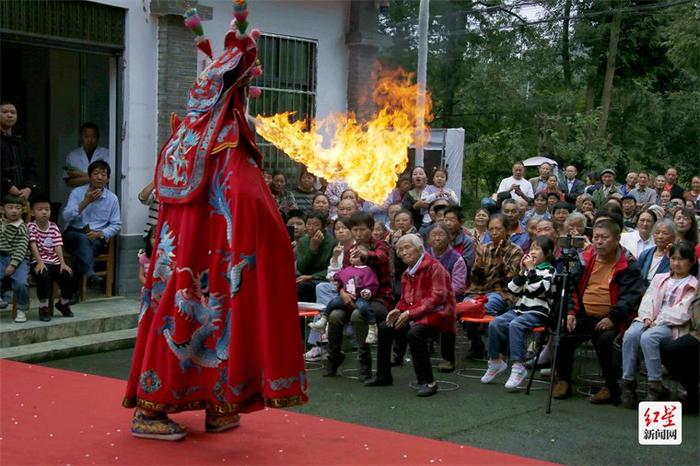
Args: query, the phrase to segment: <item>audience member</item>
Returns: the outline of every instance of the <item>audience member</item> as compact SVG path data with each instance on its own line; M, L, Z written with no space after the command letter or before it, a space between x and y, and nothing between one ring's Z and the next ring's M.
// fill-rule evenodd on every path
M636 317L624 335L622 347L623 372L622 379L622 402L624 407L634 410L637 406L636 375L640 350L643 354L648 384L648 401L666 401L671 392L662 384L662 365L660 351L661 343L675 339L689 331L691 318L690 305L697 289L697 261L693 245L685 241L681 241L672 245L670 251L671 273L657 274L644 295Z
M700 215L700 176L693 176L691 180L691 189L685 192L684 196L686 203L690 202L694 210L696 215Z
M682 240L690 242L696 249L696 253L700 259L700 248L698 242L698 221L693 211L685 207L683 207L676 210L673 217L673 221L676 227L677 236L677 240Z
M98 147L99 135L99 129L94 123L86 122L81 125L79 131L81 146L73 150L67 155L64 168L64 180L67 186L72 187L82 186L89 183L89 177L87 171L88 167L93 161L102 160L109 164L110 158L110 154L108 149L104 147Z
M327 219L321 212L312 212L306 217L305 233L297 242L295 250L297 273L297 292L299 301L308 302L315 302L316 298L315 293L316 285L321 281L325 280L328 264L336 241L326 233Z
M388 224L387 226L390 232L392 233L396 230L395 221L396 216L403 208L401 203L394 203L389 206L387 210Z
M628 194L634 198L638 206L641 206L652 203L656 203L657 199L657 192L648 186L650 178L649 174L644 171L640 171L637 178L637 187L631 190Z
M666 172L665 176L665 180L664 191L670 192L672 198L683 198L684 194L683 188L676 183L677 177L677 171L675 167L669 167Z
M157 226L159 207L159 203L156 194L154 183L151 181L141 190L137 196L138 200L144 205L148 207L148 215L144 231L144 237L147 237L151 229L152 228Z
M286 224L290 233L290 241L292 241L293 247L296 252L296 246L301 238L303 237L305 231L306 221L306 215L302 211L297 209L293 209L288 212L287 220Z
M450 235L451 241L451 245L464 259L467 267L472 267L476 257L476 248L474 239L470 235L468 230L463 225L464 219L462 209L458 206L450 206L445 210L444 223Z
M652 229L657 220L656 214L649 210L644 210L639 216L637 220L636 229L622 234L620 244L633 255L637 259L645 250L655 247L654 239L652 236Z
M586 249L580 256L581 261L572 270L572 281L577 290L571 294L566 325L568 336L562 339L556 366L559 380L554 388L553 397L560 399L568 397L571 392L571 379L575 349L585 340L592 339L602 371L605 384L591 399L592 404L601 404L615 402L619 397L619 389L618 385L619 369L613 362L613 341L619 332L619 328L627 324L631 315L635 312L642 294L640 283L640 272L636 262L629 253L619 246L621 229L617 222L607 217L596 221L593 228L593 248Z
M589 171L586 176L586 186L585 193L591 195L598 189L603 185L600 181L600 174L595 171Z
M492 382L496 376L507 369L508 365L503 358L507 343L509 348L509 357L512 364L511 373L505 385L506 390L517 390L528 375L524 364L526 360L526 335L534 328L546 324L551 312L551 291L555 272L552 264L554 260L553 255L555 244L546 236L536 237L531 247L531 253L523 257L520 264L520 273L515 275L508 285L510 292L519 299L513 308L490 322L488 328L488 367L480 382L487 384Z
M139 271L138 278L143 288L146 283L149 271L152 254L155 243L155 238L156 228L152 227L149 232L148 236L144 238L144 248L140 250L137 254L139 265Z
M550 213L550 215L553 211L554 206L558 203L561 202L560 197L558 193L543 193L541 194L545 194L547 201L547 207Z
M435 198L430 204L428 211L429 218L428 222L424 222L422 226L418 232L423 239L427 239L427 238L432 227L437 221L441 221L444 219L444 212L447 207L451 205L450 201L443 198ZM441 212L441 218L438 220L438 211Z
M51 206L49 198L40 194L31 197L31 206L34 220L28 224L29 246L33 258L32 265L35 276L37 297L39 301L39 320L44 321L51 321L48 298L53 294L53 282L57 282L61 295L59 300L54 307L65 317L74 317L69 304L74 291L71 276L73 271L65 262L63 252L63 240L58 226L49 220L51 213Z
M518 272L523 253L521 249L510 241L507 233L510 228L510 221L501 214L494 214L489 220L488 228L492 240L490 244L477 246L476 259L471 272L471 281L466 296L485 295L488 299L485 308L487 314L494 316L504 313L514 303L514 298L506 286ZM478 358L483 354L484 346L479 336L477 326L468 326L468 336L471 343L470 353L472 357Z
M555 227L559 234L565 234L565 228L564 224L572 210L571 205L565 202L558 202L553 206L552 211L552 220Z
M661 194L665 191L666 179L664 175L656 175L654 183L654 188L657 195L657 199L656 204L661 206ZM667 199L667 201L670 200L670 190Z
M556 193L559 197L559 201L564 201L565 196L563 192L558 189L558 180L556 176L552 174L547 179L547 184L546 188L540 191L541 192L547 195L551 193Z
M626 195L621 199L622 203L623 221L626 231L630 231L634 229L637 221L636 200L632 195Z
M442 167L437 167L433 172L433 185L428 186L421 195L421 200L426 202L430 205L438 199L447 201L450 204L459 204L459 199L456 193L451 189L446 187L446 183L448 179L448 173L446 169ZM423 223L430 223L431 219L427 212L423 217Z
M538 177L531 178L529 181L532 187L533 195L547 188L547 181L549 177L552 173L552 166L549 162L545 162L540 164L538 168L539 173Z
M72 267L77 284L84 274L90 286L98 288L103 286L103 280L94 273L94 256L106 251L108 246L108 241L120 232L122 223L118 198L107 187L111 171L109 164L102 160L96 160L88 166L89 184L76 187L71 192L63 212L63 216L66 226L64 233L64 241L66 248L72 257Z
M389 253L389 245L385 242L372 240L371 236L374 225L374 220L369 214L362 212L355 212L350 219L351 230L355 243L349 250L345 250L343 261L343 267L350 265L350 257L358 255L366 258L366 264L376 273L379 283L379 289L376 295L370 301L379 326L384 321L389 307L393 305L394 301L391 285L391 273ZM328 332L328 356L324 376L335 376L338 368L342 363L344 359L341 347L343 328L348 321L352 323L355 337L358 343L358 358L360 365L360 379L364 381L370 379L372 363L370 348L365 342L368 330L367 324L358 310L349 313L342 310L335 310L329 315ZM346 305L352 303L352 297L342 289L339 293Z
M32 192L36 190L36 167L34 159L27 151L23 138L12 130L17 122L17 110L13 103L3 100L0 104L0 174L2 178L2 196L8 194L20 197L24 202L28 200Z
M638 174L635 172L630 172L626 175L625 184L620 186L620 191L623 196L629 195L637 186L638 178Z
M330 203L328 198L325 194L319 192L319 193L315 194L312 199L312 203L311 210L314 211L319 212L323 214L330 219Z
M479 208L476 212L474 218L474 228L472 236L475 240L475 244L487 244L491 242L490 236L488 232L488 221L491 215L488 210L483 208Z
M348 188L348 184L343 180L335 181L328 184L325 193L330 203L330 216L334 219L338 217L336 210L341 198L342 193Z
M316 177L304 167L303 167L300 174L298 184L293 193L297 208L306 214L309 214L312 210L312 206L314 197L318 192L315 188Z
M529 237L520 222L519 215L519 209L517 203L511 199L506 199L502 204L501 213L508 218L510 226L508 233L509 239L523 250L528 249L529 247Z
M592 194L593 201L597 208L602 207L610 196L616 193L621 193L615 182L615 171L609 168L602 171L601 174L602 186L594 191Z
M686 397L683 401L683 412L697 415L699 406L698 399L698 386L700 369L700 294L696 286L696 292L690 306L691 322L689 333L672 340L665 340L661 342L661 359L664 366L673 378L679 381L686 392Z
M22 219L22 214L25 200L16 194L5 194L2 200L4 216L0 220L0 280L7 279L11 280L11 286L17 306L15 322L20 323L26 322L29 305L28 285L27 280L29 269L29 235L27 226Z
M577 179L576 177L578 173L576 167L572 165L568 165L565 170L565 178L558 183L558 190L564 194L564 200L570 204L574 204L579 196L585 192L585 183L582 181Z
M417 227L421 227L423 216L427 213L427 209L430 204L422 199L422 194L427 188L427 176L425 170L422 166L417 166L412 171L411 177L412 181L412 188L404 197L402 204L404 209L411 211L413 218L413 222Z
M354 213L359 211L358 206L356 201L351 198L342 199L338 204L336 210L337 214L337 217L351 217Z
M287 190L286 185L286 177L284 173L280 171L276 171L272 173L273 179L270 188L274 198L280 211L286 216L289 210L298 209L295 198L293 193Z
M516 162L512 167L512 176L504 179L500 183L497 192L499 194L508 192L513 199L532 199L534 195L532 183L523 178L525 167L521 162Z
M540 192L535 195L533 202L534 207L526 212L523 217L522 222L523 224L527 224L531 219L539 220L543 218L551 218L551 213L547 209L547 199L544 193Z
M671 219L662 219L654 224L652 231L655 247L647 249L640 254L638 261L641 272L644 290L648 287L653 277L660 273L667 273L670 269L670 261L668 255L669 249L676 239L677 233L675 225Z
M375 222L372 234L372 239L376 241L382 240L383 241L389 241L391 236L386 224L380 221L375 217Z
M374 344L377 340L377 324L373 309L369 303L369 299L376 294L379 286L376 273L364 263L367 258L356 254L350 258L350 265L342 269L334 275L333 280L338 290L342 290L352 297L352 302L347 303L339 296L332 299L322 313L320 319L309 324L310 328L317 331L324 331L328 322L328 318L333 310L340 309L351 313L355 308L359 311L368 326L368 331L365 344Z
M400 333L406 334L418 383L418 396L423 397L431 396L437 393L437 385L433 377L430 359L430 342L435 340L441 332L456 332L455 310L455 300L451 287L450 276L436 259L425 253L421 238L415 234L408 234L399 239L398 248L399 255L408 267L402 278L401 297L395 308L387 314L386 320L379 325L379 338L377 352L377 373L375 377L366 382L365 386L384 386L393 384L391 369L391 349L394 337Z
M357 211L361 210L361 206L363 205L363 201L360 198L359 194L354 189L348 188L341 193L340 201L347 200L352 200L355 204L356 209Z

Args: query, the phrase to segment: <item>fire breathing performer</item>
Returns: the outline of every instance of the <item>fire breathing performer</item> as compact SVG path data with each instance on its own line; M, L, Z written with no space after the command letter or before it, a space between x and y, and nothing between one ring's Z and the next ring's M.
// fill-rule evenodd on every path
M154 180L160 205L156 242L143 295L134 357L123 406L134 409L131 432L135 437L178 441L186 436L185 427L169 419L168 414L188 410L206 410L205 431L218 433L239 426L240 415L267 407L281 408L305 403L307 382L302 359L302 342L299 330L293 255L281 217L261 174L262 160L245 117L246 98L260 90L249 88L250 80L262 72L256 57L257 30L248 31L246 1L235 0L232 27L226 35L224 53L212 60L191 87L185 118L172 117L172 135L159 154ZM185 24L195 32L197 47L212 59L211 47L202 30L196 10L187 11Z

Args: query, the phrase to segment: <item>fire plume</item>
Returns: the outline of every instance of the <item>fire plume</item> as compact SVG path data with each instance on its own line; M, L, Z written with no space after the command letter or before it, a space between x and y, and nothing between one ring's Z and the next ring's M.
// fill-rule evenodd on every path
M413 74L400 70L381 73L371 96L378 109L367 122L359 122L354 114L334 113L319 121L313 120L307 132L305 121L290 121L291 112L265 117L260 115L256 116L256 132L294 160L305 165L311 173L331 181L345 180L362 198L378 204L384 202L396 184L398 175L405 170L408 162L407 152L409 145L416 142L416 107L417 85L413 83ZM432 121L430 93L426 97L425 123ZM427 126L422 133L425 140L430 136Z

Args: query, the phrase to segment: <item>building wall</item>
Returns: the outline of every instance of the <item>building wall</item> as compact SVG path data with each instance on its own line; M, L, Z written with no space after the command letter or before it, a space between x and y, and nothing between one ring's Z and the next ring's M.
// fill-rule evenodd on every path
M94 0L100 3L126 8L125 48L123 78L123 116L125 124L125 137L122 143L121 181L123 227L118 244L119 266L117 273L117 293L132 294L138 290L136 252L142 243L141 236L147 212L137 199L137 194L152 178L157 153L169 134L168 125L171 111L182 114L186 103L187 91L195 77L196 67L195 55L201 64L204 55L196 52L192 34L182 26L182 18L178 16L153 16L143 11L142 2L131 0ZM318 66L317 115L321 117L335 111L346 111L348 64L348 56L345 39L349 10L349 1L281 1L258 0L250 3L250 21L264 32L318 40ZM203 0L199 2L213 8L212 20L204 22L205 33L211 40L215 55L223 50L223 40L232 18L232 6L230 0Z
M257 0L249 2L249 22L264 33L270 33L318 40L318 61L317 108L316 113L317 117L323 117L332 112L345 112L347 108L348 51L345 45L345 35L347 28L350 2L343 0L324 1ZM201 0L204 4L213 7L213 16L211 21L203 22L205 33L210 39L215 54L222 52L224 34L229 30L232 17L232 3L228 0ZM203 54L199 54L200 61Z

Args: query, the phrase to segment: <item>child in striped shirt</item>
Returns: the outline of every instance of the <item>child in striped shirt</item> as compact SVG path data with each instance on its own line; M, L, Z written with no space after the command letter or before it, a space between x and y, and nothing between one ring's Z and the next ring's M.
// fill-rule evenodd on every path
M508 365L502 357L506 344L509 344L510 358L513 364L510 376L504 387L512 391L517 389L527 376L527 370L524 364L526 357L526 334L536 327L546 325L551 309L551 293L555 271L552 265L555 245L551 239L545 236L539 236L531 243L529 254L523 257L520 266L521 272L508 283L508 290L519 298L513 309L497 317L490 322L488 334L488 369L481 379L481 383L491 383L498 374L506 370Z
M39 301L39 317L41 321L51 321L48 303L48 299L53 291L53 281L57 282L61 295L60 300L55 304L55 308L65 317L73 317L73 313L70 308L69 302L72 295L73 287L72 270L65 262L63 254L63 243L61 234L57 225L49 220L51 212L51 205L49 199L42 195L36 195L30 200L34 221L28 224L29 236L29 243L33 258L32 265L36 280L37 294Z
M17 310L15 322L19 323L26 322L29 302L27 278L29 269L28 260L28 234L27 227L22 219L24 202L20 197L7 194L2 200L4 216L0 224L0 281L8 276L11 281L13 294L17 304Z

